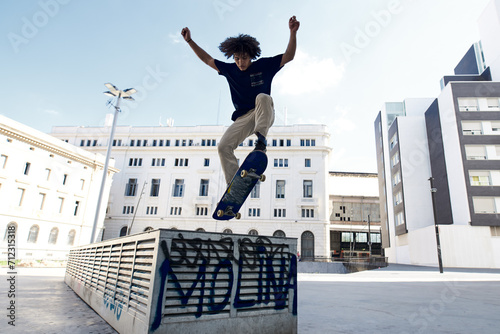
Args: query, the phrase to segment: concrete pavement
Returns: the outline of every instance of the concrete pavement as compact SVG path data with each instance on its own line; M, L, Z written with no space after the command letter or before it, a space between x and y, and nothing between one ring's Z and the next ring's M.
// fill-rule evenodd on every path
M299 274L299 333L496 333L500 333L500 270L444 269L444 274L440 274L436 268L391 265L386 268L349 274ZM117 333L77 296L63 281L64 268L51 269L39 268L18 268L15 283L16 327L9 326L8 310L10 299L5 292L1 294L0 301L4 314L0 323L0 333L59 333L84 334L91 333L108 334ZM9 291L9 286L7 271L1 268L1 291Z

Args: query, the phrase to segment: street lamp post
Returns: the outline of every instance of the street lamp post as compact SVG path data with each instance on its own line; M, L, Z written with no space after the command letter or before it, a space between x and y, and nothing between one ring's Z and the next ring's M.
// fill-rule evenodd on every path
M433 184L434 178L430 176L429 180L430 182L431 192L433 211L434 218L435 232L437 248L438 261L440 273L443 273L443 268L441 251L440 238L439 231L439 227L437 223L437 217L435 201L435 194L437 190L434 186L434 182Z
M109 83L104 84L110 90L103 93L106 94L105 95L118 98L116 104L114 107L115 109L111 131L109 139L107 151L101 184L99 195L98 197L96 211L92 231L90 242L91 243L95 242L95 236L96 232L97 224L99 220L99 214L102 202L102 198L104 193L105 185L111 152L113 140L117 122L118 114L120 111L119 105L122 98L128 100L135 100L130 96L137 91L133 88L126 89L122 91L117 89L115 86Z

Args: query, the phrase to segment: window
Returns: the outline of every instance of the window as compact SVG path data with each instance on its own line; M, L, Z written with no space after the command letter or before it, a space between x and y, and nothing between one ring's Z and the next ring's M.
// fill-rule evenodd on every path
M254 229L252 229L247 233L250 235L259 235L258 231Z
M37 242L38 232L39 234L39 229L38 225L33 225L30 229L28 236L27 242L30 243L35 243Z
M478 102L477 98L458 98L458 101L459 111L478 111Z
M274 217L280 218L282 217L286 217L286 209L281 209L281 208L279 209L275 208L274 211Z
M0 165L1 169L5 169L8 157L8 156L2 154L0 157Z
M59 205L58 205L59 207L59 211L57 212L62 213L63 211L64 203L64 199L63 197L59 197L58 200Z
M130 178L127 184L126 185L125 196L134 196L136 195L137 187L137 179L135 178Z
M31 163L27 162L26 162L23 174L26 175L28 175L30 170Z
M404 213L402 212L398 212L400 213L396 214L395 219L396 226L397 226L405 224Z
M487 108L488 108L487 111L500 111L500 107L499 98L495 98L497 97L493 98L486 98Z
M141 146L142 142L141 140L137 140L137 142L136 146Z
M368 241L368 235L367 233L363 233L357 232L356 235L356 242L365 243L369 242Z
M286 146L290 147L291 145L291 139L287 139L286 142Z
M465 145L466 159L469 160L486 160L487 158L486 152L486 148L485 146L475 145Z
M22 188L18 188L17 192L18 206L21 207L23 203L25 191L26 190Z
M67 245L71 246L74 245L75 235L76 237L76 231L73 229L69 231L67 239Z
M162 147L164 146L164 140L162 139L160 140L159 141L159 146Z
M274 159L274 167L288 167L288 159Z
M307 168L311 167L311 159L306 158L305 161L305 167L309 167Z
M122 237L127 235L127 230L128 230L127 226L125 226L121 228L119 236Z
M397 152L392 156L391 161L391 167L392 167L396 166L399 162L399 152Z
M393 176L392 180L393 178L393 187L400 183L401 181L401 175L399 171Z
M342 232L341 237L341 242L352 242L354 238L353 237L353 233L351 232Z
M174 166L179 167L187 167L188 165L188 160L190 159L185 158L187 159L179 158L181 159L177 158L175 160Z
M394 196L394 205L396 206L400 204L401 202L402 204L403 199L402 192L400 191L395 195Z
M208 196L209 182L209 180L205 179L201 179L200 181L200 185L199 196Z
M204 206L196 206L196 215L199 216L207 216L208 214L208 207Z
M170 210L170 215L181 215L182 211L182 207L171 207Z
M151 187L150 196L153 197L157 197L159 196L160 184L160 179L152 179L151 182Z
M390 141L390 145L389 146L390 150L391 150L396 146L398 142L398 138L397 134L398 133L394 134Z
M151 166L164 167L165 165L165 158L153 158L152 161Z
M261 182L259 181L257 181L256 185L255 185L250 194L251 198L260 198L260 188Z
M130 146L133 147L135 142L133 139L130 141Z
M312 198L313 196L313 181L311 180L304 180L303 183L303 197L306 198Z
M273 237L286 237L286 235L284 231L280 230L276 230L273 234Z
M58 232L59 232L57 228L52 228L52 229L49 236L48 243L51 244L56 244L57 242Z
M153 140L152 146L155 147L157 146L157 140L155 140L157 139Z
M45 193L39 193L39 209L40 211L44 209L44 207L46 195Z
M482 135L483 133L482 128L482 124L483 123L479 122L462 121L462 133L465 135Z
M65 185L66 185L67 180L68 176L68 174L64 174L63 177L62 184Z
M500 197L481 197L477 196L479 197L472 197L473 201L474 213L477 214L495 214L499 213L500 210L496 207L496 204L500 203Z
M183 197L184 181L183 179L176 179L174 185L173 197Z
M222 233L227 234L231 234L234 232L232 230L227 228L228 229L224 229Z
M146 209L146 215L157 215L158 209L158 207L156 206L148 206Z
M210 159L206 158L204 160L204 166L206 167L210 166Z
M492 185L490 175L490 171L471 171L473 170L469 171L470 181L471 186L488 186Z
M80 203L79 201L75 201L74 216L77 216L79 211Z
M118 139L114 139L113 142L112 146L121 146L122 144L122 140L120 139L116 140Z
M133 214L134 212L134 206L123 206L123 209L122 214Z
M276 183L276 198L280 199L285 198L285 180L277 180Z
M301 211L301 217L304 218L314 218L314 209L312 208L302 208Z
M249 208L249 211L248 216L251 217L260 217L260 208Z
M129 161L129 166L135 166L133 167L142 166L142 158L130 158Z

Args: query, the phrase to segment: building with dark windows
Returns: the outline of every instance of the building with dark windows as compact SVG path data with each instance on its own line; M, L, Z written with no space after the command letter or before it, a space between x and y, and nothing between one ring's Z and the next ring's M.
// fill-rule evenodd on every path
M446 76L441 80L441 93L437 98L423 99L408 99L402 102L387 103L379 113L375 121L376 150L378 163L382 246L390 262L423 265L438 265L435 227L434 223L438 224L444 266L500 268L500 81L499 60L500 50L499 1L493 1L485 11L480 20L481 36L486 35L484 42L476 43L469 49L456 67L454 75Z
M326 258L330 255L328 190L329 134L324 125L272 126L268 135L268 166L265 173L267 181L258 183L240 210L241 220L219 221L212 219L212 214L226 187L217 151L217 146L225 130L225 126L154 126L150 127L130 126L117 126L111 155L120 171L114 176L106 211L104 240L126 235L129 229L132 234L152 229L163 228L184 230L289 237L297 238L300 256L304 259ZM92 152L103 153L107 150L110 127L54 127L50 135ZM242 143L235 153L241 162L254 148L256 137L250 137Z

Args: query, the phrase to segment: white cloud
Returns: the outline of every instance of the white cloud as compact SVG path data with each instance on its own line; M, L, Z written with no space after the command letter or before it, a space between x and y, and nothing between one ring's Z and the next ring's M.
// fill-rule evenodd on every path
M339 83L344 73L344 64L337 65L332 58L319 59L300 50L297 50L294 60L286 65L282 72L276 78L274 82L280 94L298 95L315 92L323 92L327 89L332 87Z
M59 115L59 112L55 110L47 109L45 110L43 110L43 112L49 115L54 115L52 116Z
M168 37L173 44L177 44L181 42L181 35L179 34L169 33Z

